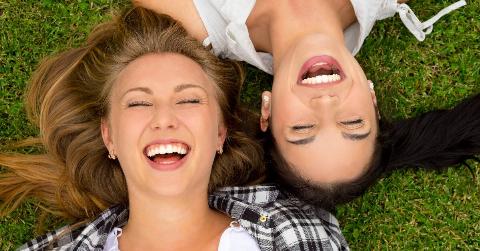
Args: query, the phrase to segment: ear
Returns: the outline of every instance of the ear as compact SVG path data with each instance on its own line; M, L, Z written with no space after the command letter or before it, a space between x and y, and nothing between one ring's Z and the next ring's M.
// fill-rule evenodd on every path
M227 136L227 131L228 133L227 127L223 124L225 123L221 122L218 127L218 134L217 149L223 148L224 143Z
M368 80L371 96L374 106L377 107L377 100L374 88L374 85L372 81L370 80Z
M106 147L109 152L112 152L114 148L113 143L111 136L111 131L109 123L107 119L102 118L101 121L101 132L103 141Z
M271 92L267 91L265 91L262 93L261 100L261 106L260 127L263 132L265 132L268 128L269 124L269 120L271 111Z
M381 115L377 105L377 100L374 88L374 85L372 81L370 80L368 80L368 81L370 88L370 92L373 104L376 111L378 120L381 120Z

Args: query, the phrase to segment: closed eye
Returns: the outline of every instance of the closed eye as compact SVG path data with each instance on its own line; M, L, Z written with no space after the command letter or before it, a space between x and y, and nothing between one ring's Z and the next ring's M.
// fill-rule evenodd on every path
M175 104L200 104L201 102L201 100L196 98L192 99L184 99L180 100Z
M300 133L307 133L311 130L310 129L314 128L315 125L311 124L306 124L308 125L295 125L290 128L295 132Z
M146 106L152 106L152 103L145 101L132 101L127 104L127 107L131 107Z
M362 119L354 119L356 120L351 120L338 122L341 126L349 130L359 129L365 125L365 121Z
M338 122L344 125L348 125L355 124L363 123L364 121L361 119L355 119L357 120L353 120Z
M296 130L309 129L314 127L314 125L296 125L291 127L293 128L291 129Z

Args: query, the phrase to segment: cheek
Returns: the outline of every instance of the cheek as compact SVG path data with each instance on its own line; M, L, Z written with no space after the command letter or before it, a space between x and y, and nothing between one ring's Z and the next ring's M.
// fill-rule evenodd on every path
M178 113L178 118L192 133L195 137L202 141L215 143L218 135L219 117L216 109L208 107L190 110L180 111Z
M358 113L366 119L370 121L375 121L375 115L376 113L375 108L374 97L371 93L369 88L361 86L361 87L356 88L351 97L349 97L347 105L349 109L357 113Z
M308 108L295 96L291 94L291 96L284 98L279 98L277 95L277 98L272 97L271 117L270 119L271 123L271 127L273 131L274 135L277 135L279 129L292 124L296 122L304 122L308 121L310 112ZM284 101L289 100L286 102Z
M112 125L113 136L114 144L118 146L116 147L121 149L121 146L130 145L134 144L140 137L145 127L148 126L151 117L151 113L147 111L132 110L130 111L112 111L112 115L111 117L113 122Z

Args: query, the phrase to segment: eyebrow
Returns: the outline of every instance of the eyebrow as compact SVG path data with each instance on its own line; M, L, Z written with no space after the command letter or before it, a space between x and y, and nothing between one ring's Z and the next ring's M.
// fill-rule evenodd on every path
M366 138L370 135L371 131L366 132L368 133L362 134L351 134L343 132L342 131L342 136L346 139L354 141L362 140Z
M315 140L315 136L311 136L313 137L303 138L305 139L296 140L292 141L287 139L286 141L289 143L296 145L301 145L308 144L314 141Z
M144 92L148 94L153 94L153 91L150 89L146 87L134 87L136 88L132 88L126 91L122 96L123 98L127 93L137 91Z
M186 89L193 88L197 88L201 89L205 92L207 93L206 89L203 87L199 85L187 83L178 85L174 88L174 92L178 93L179 92L180 92Z

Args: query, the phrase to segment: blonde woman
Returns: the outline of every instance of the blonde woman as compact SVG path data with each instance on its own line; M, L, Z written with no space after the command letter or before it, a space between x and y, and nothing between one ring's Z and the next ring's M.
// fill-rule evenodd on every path
M169 17L139 8L126 12L115 20L101 25L93 31L85 45L62 53L43 62L36 72L28 91L27 106L30 119L39 126L40 134L39 139L24 142L43 148L42 154L0 153L0 165L7 170L0 174L0 196L5 211L12 210L26 197L36 198L46 210L78 223L52 232L26 243L20 250L41 250L53 248L63 250L316 250L324 249L339 250L348 249L335 218L325 211L311 207L273 186L226 187L254 183L262 179L264 173L261 148L242 131L244 115L240 112L238 104L242 73L236 64L219 60L188 35L180 25Z

